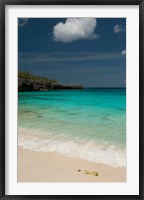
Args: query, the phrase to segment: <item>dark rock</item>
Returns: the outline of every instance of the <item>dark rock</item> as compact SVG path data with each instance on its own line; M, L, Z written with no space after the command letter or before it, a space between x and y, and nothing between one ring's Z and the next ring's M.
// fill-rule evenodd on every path
M52 90L67 89L82 89L82 86L78 85L67 85L63 84L53 83L46 81L33 80L29 79L22 78L18 78L18 91L45 91Z

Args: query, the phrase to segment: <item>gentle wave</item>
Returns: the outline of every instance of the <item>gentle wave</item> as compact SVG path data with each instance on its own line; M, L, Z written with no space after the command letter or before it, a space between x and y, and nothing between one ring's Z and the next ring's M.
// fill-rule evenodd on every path
M66 156L71 157L78 158L90 161L92 162L101 163L114 167L126 167L126 149L123 147L118 146L110 144L106 142L100 142L84 140L85 139L67 137L61 134L58 135L53 133L49 133L41 132L40 130L30 129L19 127L18 130L18 145L22 147L23 148L36 151L49 152L47 151L57 152Z

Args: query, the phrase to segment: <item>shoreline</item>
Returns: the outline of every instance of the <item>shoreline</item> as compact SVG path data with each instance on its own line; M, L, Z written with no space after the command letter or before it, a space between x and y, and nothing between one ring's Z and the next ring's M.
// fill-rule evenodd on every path
M43 152L33 151L25 149L18 147L18 182L126 182L126 168L116 168L106 165L92 162L84 160L77 158L70 158L66 156L60 154L56 152ZM98 176L88 175L90 174L85 174L84 170L93 171L94 171L98 172Z

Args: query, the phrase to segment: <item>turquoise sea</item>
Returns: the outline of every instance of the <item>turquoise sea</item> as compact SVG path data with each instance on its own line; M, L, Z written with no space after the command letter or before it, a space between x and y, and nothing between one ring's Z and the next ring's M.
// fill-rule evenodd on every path
M18 143L21 147L38 151L54 151L70 157L75 157L91 161L105 164L116 167L126 167L126 89L104 89L86 88L88 89L74 90L57 90L42 92L18 92Z

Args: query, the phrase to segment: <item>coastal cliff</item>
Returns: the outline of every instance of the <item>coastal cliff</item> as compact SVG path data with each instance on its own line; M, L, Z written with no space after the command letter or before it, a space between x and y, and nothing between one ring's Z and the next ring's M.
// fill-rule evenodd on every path
M19 73L18 82L18 91L43 91L63 89L82 89L82 86L78 85L61 84L54 80L50 80L46 78L42 77L34 76L27 72L21 72Z

